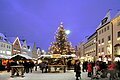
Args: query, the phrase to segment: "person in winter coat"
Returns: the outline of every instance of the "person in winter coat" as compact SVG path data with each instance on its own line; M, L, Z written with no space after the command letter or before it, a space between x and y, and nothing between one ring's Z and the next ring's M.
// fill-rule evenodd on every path
M81 61L77 60L74 66L74 72L76 72L76 80L80 80L78 78L79 76L81 80L81 71L80 62Z
M92 64L90 63L88 63L87 68L88 73L88 77L91 77L92 73Z
M116 76L115 72L116 74L115 70L116 66L115 63L111 62L108 66L108 73L110 73L110 80L114 80L114 79Z

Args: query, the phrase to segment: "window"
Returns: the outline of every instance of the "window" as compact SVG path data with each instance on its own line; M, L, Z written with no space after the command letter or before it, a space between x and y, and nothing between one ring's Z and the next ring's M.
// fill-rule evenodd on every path
M103 34L103 30L102 28L102 32Z
M4 46L5 48L5 43Z
M99 36L101 33L101 29L99 32Z
M120 32L119 30L117 37L120 37Z
M0 36L0 40L3 40L3 37Z
M108 41L110 41L111 40L111 36L109 35L108 37Z
M8 44L7 47L8 49Z
M106 26L104 29L104 32L106 32Z
M1 47L3 47L3 43L2 42Z
M9 48L10 50L10 45Z
M102 52L104 52L104 48L102 48Z
M109 30L109 26L107 26L107 30Z
M102 38L102 43L104 43L104 38Z
M100 53L100 48L98 52Z
M99 43L100 45L100 41L99 39Z

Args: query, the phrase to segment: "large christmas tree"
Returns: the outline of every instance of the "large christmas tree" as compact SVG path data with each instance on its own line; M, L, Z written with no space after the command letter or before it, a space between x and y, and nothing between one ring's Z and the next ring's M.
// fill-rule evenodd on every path
M75 49L73 48L71 44L68 40L67 35L64 28L63 24L61 23L59 27L58 28L57 33L56 31L55 42L52 42L51 46L50 46L49 50L51 54L58 54L67 55L74 54L75 53Z

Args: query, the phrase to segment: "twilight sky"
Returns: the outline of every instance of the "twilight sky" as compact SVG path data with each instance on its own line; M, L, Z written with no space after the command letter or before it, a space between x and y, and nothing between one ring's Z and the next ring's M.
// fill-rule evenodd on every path
M89 36L93 33L94 33L100 22L104 17L109 9L112 9L111 12L113 18L117 12L117 10L120 10L120 0L0 0L0 32L3 33L7 36L18 36L18 37L26 39L28 43L36 42L38 47L40 47L43 49L47 50L51 42L55 40L54 39L55 33L61 21L62 23L63 21L65 29L69 29L71 32L68 36L70 42L72 42L73 46L78 45L81 41L85 40L85 36Z

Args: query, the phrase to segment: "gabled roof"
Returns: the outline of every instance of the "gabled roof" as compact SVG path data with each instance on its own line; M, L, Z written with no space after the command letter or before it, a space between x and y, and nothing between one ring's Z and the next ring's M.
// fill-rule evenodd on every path
M96 30L100 28L107 23L109 23L111 20L111 13L109 9L105 16L101 21L97 28L96 29Z
M10 42L6 36L2 33L0 33L0 37L4 38L1 40L0 39L1 42L5 42L10 44Z
M20 41L18 37L8 37L8 39L10 42L10 43L14 45L14 44L18 38L18 41L20 45L21 48L21 44Z
M5 35L2 33L0 33L0 36L4 38L5 39L7 39Z

